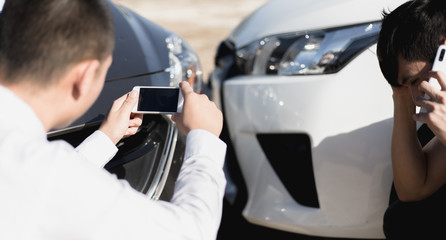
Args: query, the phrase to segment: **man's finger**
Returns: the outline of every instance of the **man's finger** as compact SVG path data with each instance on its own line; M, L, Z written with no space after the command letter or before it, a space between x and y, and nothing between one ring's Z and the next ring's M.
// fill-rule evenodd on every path
M124 95L117 99L113 102L111 110L114 112L121 108L122 104L123 104L127 97L127 94Z
M431 85L428 81L422 81L419 85L418 89L422 92L426 93L429 97L431 99L436 99L437 94L436 93L437 89ZM436 81L436 79L433 79L433 81Z
M142 114L137 114L139 115L136 115L132 118L130 119L129 124L130 127L134 127L137 126L137 127L141 126L141 125L143 121Z
M136 90L132 90L131 92L126 95L126 98L121 107L121 109L125 111L130 113L134 107L137 101L138 92Z
M133 128L128 128L125 133L124 136L124 137L128 137L134 135L138 132L138 128L136 127L131 127Z
M432 107L432 103L431 100L423 98L419 96L415 98L415 105L419 107L428 110L426 111L431 111Z
M182 93L183 96L187 96L186 95L194 92L192 87L191 86L187 81L184 81L180 83L180 86Z
M176 122L179 116L178 117L179 113L174 113L171 117L172 121Z
M427 113L425 113L419 112L421 113L417 113L413 115L413 119L414 121L418 121L424 123L426 123Z

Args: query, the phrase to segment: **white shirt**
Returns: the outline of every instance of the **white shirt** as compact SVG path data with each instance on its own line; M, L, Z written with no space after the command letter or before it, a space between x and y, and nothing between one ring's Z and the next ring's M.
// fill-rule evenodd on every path
M111 141L100 130L94 133L76 149L64 141L47 141L45 130L41 122L30 107L10 91L0 85L0 239L31 239L35 240L70 239L215 239L220 222L224 189L226 182L222 169L226 149L226 145L214 135L204 130L193 130L187 136L184 162L177 181L174 195L171 202L155 201L136 191L125 180L119 180L102 167L118 151Z

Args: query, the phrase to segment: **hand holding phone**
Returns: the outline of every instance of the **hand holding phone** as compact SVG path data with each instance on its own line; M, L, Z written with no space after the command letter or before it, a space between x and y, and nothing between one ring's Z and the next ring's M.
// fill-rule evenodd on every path
M116 145L123 137L127 137L136 134L137 130L141 125L143 120L141 114L131 114L131 111L137 100L137 94L134 90L132 92L125 94L119 98L114 101L110 110L106 118L101 125L99 129L100 130L109 137L111 141Z
M433 65L432 70L435 71L442 71L446 73L446 45L440 45L437 51L435 59ZM441 87L437 79L431 77L428 81L430 85L439 90L441 90ZM430 99L430 98L427 93L424 96L425 99ZM421 107L420 112L426 112L426 111L423 107L422 109Z
M433 65L432 70L435 71L441 71L446 72L446 61L445 56L446 58L446 45L440 45L437 51L435 59ZM441 87L436 79L432 78L430 78L429 81L429 83L437 89L441 89Z
M171 114L183 111L182 110L183 98L180 89L177 87L166 87L144 86L136 86L132 89L138 92L138 100L135 106L132 111L133 113L148 114Z
M180 87L184 98L184 105L182 113L176 113L172 116L172 120L175 121L178 127L183 134L186 135L192 130L196 129L200 129L205 130L219 137L223 126L223 116L221 111L217 107L214 102L210 101L207 96L203 94L199 94L195 93L189 83L185 81L180 83Z

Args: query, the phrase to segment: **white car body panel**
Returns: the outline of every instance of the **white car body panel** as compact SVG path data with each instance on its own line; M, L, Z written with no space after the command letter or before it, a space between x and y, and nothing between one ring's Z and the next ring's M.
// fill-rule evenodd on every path
M222 70L217 67L213 73L214 97L217 105L221 107L219 89L223 88L224 111L229 133L248 191L248 200L243 212L244 217L253 223L272 228L308 235L345 238L384 238L382 227L382 218L388 206L392 182L392 175L390 149L393 118L392 90L383 77L378 64L375 44L352 60L347 66L336 74L282 76L273 75L253 76L237 76L223 81L220 76ZM383 9L392 10L406 1L402 0L387 1L329 0L310 1L306 0L272 0L250 16L237 27L230 38L238 48L269 35L337 27L381 20ZM303 207L291 197L268 161L256 137L257 133L304 133L310 135L314 175L320 208Z
M392 180L390 156L390 148L393 106L390 88L381 75L375 56L371 51L366 51L339 73L331 75L281 77L264 77L260 80L249 77L232 78L224 83L225 112L231 139L248 188L248 202L243 213L248 220L255 223L284 230L312 235L335 237L383 238L382 227L382 217L388 203ZM289 195L271 167L256 139L255 133L284 133L306 133L311 137L314 171L317 191L321 208L317 209L299 205ZM361 70L361 66L371 66Z

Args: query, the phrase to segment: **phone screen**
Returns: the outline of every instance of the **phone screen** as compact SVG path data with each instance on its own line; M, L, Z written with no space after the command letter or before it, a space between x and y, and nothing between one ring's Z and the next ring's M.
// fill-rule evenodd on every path
M139 103L137 109L138 111L159 112L177 112L177 108L179 95L179 88L140 88L139 97Z

